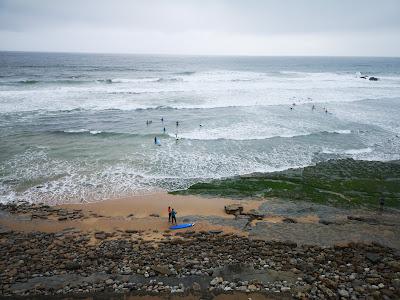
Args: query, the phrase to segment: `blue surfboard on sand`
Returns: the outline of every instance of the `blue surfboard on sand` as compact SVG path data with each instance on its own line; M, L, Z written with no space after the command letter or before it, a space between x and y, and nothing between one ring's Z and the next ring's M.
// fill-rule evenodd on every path
M173 230L186 228L191 227L195 225L195 223L182 223L182 224L171 226L169 229Z

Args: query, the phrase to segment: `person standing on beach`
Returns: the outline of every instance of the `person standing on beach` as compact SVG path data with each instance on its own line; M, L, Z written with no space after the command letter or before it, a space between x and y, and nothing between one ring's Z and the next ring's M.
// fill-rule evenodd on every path
M168 212L169 218L168 222L171 222L172 218L172 214L171 213L172 211L170 205L168 208Z
M173 225L175 221L175 224L177 224L176 215L176 211L172 208L171 215L172 223Z

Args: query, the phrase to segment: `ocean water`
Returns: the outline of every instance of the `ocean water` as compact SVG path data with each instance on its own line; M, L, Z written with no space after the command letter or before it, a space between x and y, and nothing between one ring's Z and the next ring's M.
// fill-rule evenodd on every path
M264 172L314 164L327 159L348 157L370 160L400 160L400 58L247 57L158 56L0 52L0 201L26 200L36 202L56 203L94 201L129 195L184 188L195 182L254 172ZM378 82L360 78L359 74L378 77ZM155 135L160 140L161 146L154 145Z

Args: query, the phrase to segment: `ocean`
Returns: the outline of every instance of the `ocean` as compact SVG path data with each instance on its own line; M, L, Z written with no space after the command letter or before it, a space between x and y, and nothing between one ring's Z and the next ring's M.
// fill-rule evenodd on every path
M131 195L186 188L193 183L254 172L266 172L310 165L329 159L348 158L383 161L400 159L400 58L312 57L264 57L172 56L0 52L0 202L23 200L53 204L76 202L89 202ZM361 75L378 77L378 82L360 78ZM153 144L156 136L162 145Z

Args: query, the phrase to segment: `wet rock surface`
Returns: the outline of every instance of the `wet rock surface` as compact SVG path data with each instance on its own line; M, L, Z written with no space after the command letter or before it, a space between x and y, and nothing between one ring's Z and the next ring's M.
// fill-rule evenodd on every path
M51 219L59 221L76 220L87 218L81 209L66 209L58 207L41 204L33 204L26 202L16 202L18 203L11 202L13 203L4 204L0 203L0 211L7 212L11 214L20 215L24 216L25 220L42 219L46 220Z
M400 297L400 255L398 251L375 243L369 244L338 244L331 247L300 245L293 242L275 242L251 239L230 234L202 232L179 232L174 235L166 234L164 239L158 242L141 240L134 232L129 238L122 237L125 232L99 233L87 233L72 229L54 233L31 232L27 233L9 231L0 234L0 290L2 296L63 295L88 294L101 292L126 293L165 294L203 293L209 297L219 293L230 293L237 291L246 293L257 292L301 299L325 299L348 298L367 299L371 298L396 299ZM94 238L96 234L101 234L101 239Z

